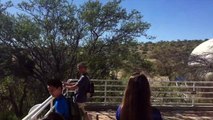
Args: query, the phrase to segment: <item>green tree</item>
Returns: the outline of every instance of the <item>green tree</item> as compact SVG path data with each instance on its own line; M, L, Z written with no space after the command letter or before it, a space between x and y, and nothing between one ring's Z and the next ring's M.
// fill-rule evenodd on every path
M128 69L133 68L139 64L143 64L143 60L138 51L138 44L135 38L142 36L148 37L145 32L151 25L143 21L141 13L135 10L127 13L126 9L121 7L121 1L117 0L109 1L104 4L98 1L94 1L90 0L79 6L77 6L67 0L33 0L29 1L24 1L17 6L24 12L13 16L1 12L0 23L0 35L1 51L5 51L1 54L2 58L1 61L3 61L0 67L3 68L8 65L12 67L0 72L2 77L1 82L1 90L2 94L1 98L9 97L9 99L4 99L3 102L10 102L9 106L6 106L6 110L12 107L16 116L21 117L32 105L45 99L47 95L46 82L48 79L55 78L60 78L61 80L65 80L69 78L75 78L77 74L76 64L81 61L87 61L91 70L92 78L107 78L110 71L119 69L124 67Z
M7 112L10 113L14 113L17 117L21 118L23 116L24 112L28 111L29 107L31 104L35 104L37 99L36 98L40 95L39 93L36 97L30 94L30 92L34 91L36 89L31 89L34 85L38 87L40 86L36 84L37 83L33 84L33 80L30 76L34 75L33 74L34 65L33 61L29 58L28 53L19 43L17 43L15 39L14 40L15 34L15 25L16 21L15 17L12 16L4 11L1 11L0 16L0 69L0 102L2 103L0 111L1 113L5 113L4 116ZM2 7L4 7L0 10L6 10L6 7L10 7L8 6L12 3L6 3L6 5L0 5ZM8 119L12 119L12 116L8 116ZM10 44L12 43L16 43L18 44ZM42 90L43 86L41 89L39 88L41 90ZM36 94L38 93L40 92L36 92ZM5 119L7 118L3 118L1 119ZM31 100L27 99L30 98Z
M82 60L89 61L89 65L91 69L91 74L93 78L98 78L105 77L109 76L109 72L115 70L123 68L128 66L125 62L132 62L134 63L137 58L134 60L131 59L131 55L138 53L137 46L138 46L137 42L134 38L141 36L148 36L144 33L151 25L146 22L142 21L142 15L138 11L134 10L129 13L123 8L120 5L121 1L115 1L108 2L104 5L98 1L90 1L83 5L80 10L80 16L85 24L85 28L88 32L86 37L88 38L85 42L85 46L82 47L85 48L81 51L80 58Z
M141 20L142 16L138 11L134 10L129 13L123 8L120 5L121 1L114 0L103 4L98 1L89 1L79 7L72 4L65 0L51 1L34 0L36 1L22 2L19 6L22 10L29 14L29 16L19 16L17 26L17 32L16 41L22 46L29 50L31 57L36 65L37 78L39 78L43 84L45 84L45 80L54 77L60 77L61 79L74 78L76 75L76 63L81 60L85 61L89 61L89 65L92 69L91 73L94 78L109 76L109 71L123 67L123 61L128 61L128 55L130 55L136 51L130 50L130 47L136 47L136 43L135 38L141 36L148 36L144 33L151 25Z

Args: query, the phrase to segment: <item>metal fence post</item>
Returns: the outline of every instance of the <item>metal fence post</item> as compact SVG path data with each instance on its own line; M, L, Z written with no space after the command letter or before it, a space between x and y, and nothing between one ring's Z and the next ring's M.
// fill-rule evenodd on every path
M104 105L106 105L107 100L106 96L107 98L107 80L105 80L104 91Z
M192 106L196 105L195 104L195 95L196 93L195 82L193 82L193 86L192 99Z
M99 120L99 114L96 114L96 120Z

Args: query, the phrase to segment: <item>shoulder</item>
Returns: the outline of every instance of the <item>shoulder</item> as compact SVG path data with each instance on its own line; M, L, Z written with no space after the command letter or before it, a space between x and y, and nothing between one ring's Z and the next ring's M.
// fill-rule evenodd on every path
M157 108L153 107L152 108L152 115L154 119L155 120L162 120L161 114L159 110Z
M160 112L157 108L153 107L152 108L152 112L157 114L161 113Z
M87 73L86 74L82 74L82 78L85 79L89 80L89 77Z
M88 74L82 74L79 79L79 80L88 79L90 78L86 75Z
M57 104L60 104L67 105L68 103L68 101L66 97L62 95L60 97L55 100L59 103Z
M80 80L79 78L78 82L85 82L90 81L89 77L86 75L81 75Z
M119 105L117 109L117 111L121 111L121 106Z

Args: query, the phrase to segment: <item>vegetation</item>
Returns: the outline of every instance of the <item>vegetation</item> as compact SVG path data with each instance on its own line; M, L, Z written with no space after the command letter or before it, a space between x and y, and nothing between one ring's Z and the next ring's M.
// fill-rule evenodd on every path
M46 88L46 80L53 78L59 78L62 80L66 80L70 78L77 78L78 74L76 68L76 64L81 61L87 61L90 69L90 77L98 79L117 78L113 72L117 73L120 69L129 73L136 68L141 68L152 75L169 76L172 81L172 77L185 74L188 70L187 64L188 58L191 52L203 40L188 40L171 42L145 43L140 43L136 38L143 36L147 38L152 38L145 31L149 29L150 24L144 21L142 14L135 10L129 12L124 8L121 7L121 0L115 0L104 3L90 0L79 6L78 6L67 0L32 0L19 3L17 8L23 12L16 14L7 13L6 9L12 6L12 2L0 3L0 100L1 104L0 108L0 112L2 116L8 115L10 112L15 114L1 119L19 119L23 117L33 105L42 102L49 95Z
M141 49L142 53L148 61L152 63L152 65L151 74L156 75L164 76L168 76L170 80L174 80L175 78L173 77L182 76L187 76L188 73L191 72L192 68L188 66L189 58L190 55L193 49L205 40L192 40L174 41L170 40L172 41L163 41L155 43L151 43L151 42L143 44L142 45L140 49Z
M131 69L138 65L139 61L144 61L137 50L138 43L135 38L141 36L149 37L145 32L150 26L150 24L142 20L142 14L135 10L128 12L120 6L121 0L116 0L110 1L104 4L98 1L89 1L79 6L76 5L66 0L45 1L43 0L34 0L21 2L17 8L23 12L16 14L11 14L6 12L7 8L12 6L11 1L0 5L0 47L1 55L0 59L1 63L0 78L0 89L1 95L0 97L1 103L8 103L1 106L1 111L7 110L13 112L20 119L29 109L33 105L42 101L47 98L48 94L46 87L46 80L53 78L59 78L62 80L66 80L69 78L76 78L77 75L76 64L81 61L87 61L90 68L91 78L109 78L109 72L124 68ZM134 63L130 65L125 63ZM137 58L133 59L136 55Z

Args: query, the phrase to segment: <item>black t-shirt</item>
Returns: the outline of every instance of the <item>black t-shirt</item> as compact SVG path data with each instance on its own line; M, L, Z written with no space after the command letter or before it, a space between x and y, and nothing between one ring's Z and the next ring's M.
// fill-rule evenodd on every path
M87 101L87 92L89 91L90 83L89 77L85 74L83 74L83 76L82 74L80 78L77 82L78 90L76 91L76 95L75 96L76 100L75 101L79 103L83 103Z

